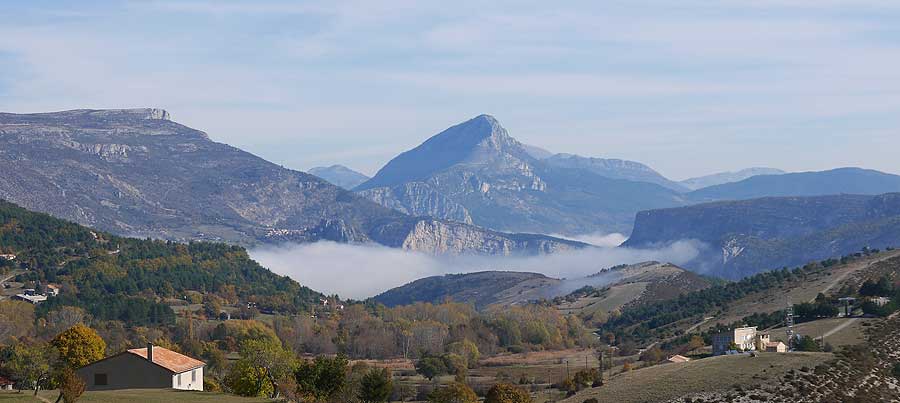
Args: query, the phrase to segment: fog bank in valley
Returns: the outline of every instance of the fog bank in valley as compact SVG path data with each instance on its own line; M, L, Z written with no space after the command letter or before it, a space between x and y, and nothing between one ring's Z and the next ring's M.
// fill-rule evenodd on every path
M502 270L540 273L551 277L572 279L593 274L612 266L625 263L635 263L652 260L682 264L697 256L701 245L694 241L680 241L662 249L593 248L557 254L536 256L491 257L487 256L436 256L373 245L346 244L323 242L260 247L250 251L251 257L278 274L287 275L304 285L328 294L337 294L345 298L362 299L424 277L454 273L463 273L488 270Z

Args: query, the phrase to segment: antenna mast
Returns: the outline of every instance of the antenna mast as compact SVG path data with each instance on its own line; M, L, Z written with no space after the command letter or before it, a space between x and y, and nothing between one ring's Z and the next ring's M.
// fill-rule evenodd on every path
M793 328L794 326L794 320L793 305L788 297L787 302L786 316L785 318L786 332L788 340L788 348L791 352L794 348L795 333Z

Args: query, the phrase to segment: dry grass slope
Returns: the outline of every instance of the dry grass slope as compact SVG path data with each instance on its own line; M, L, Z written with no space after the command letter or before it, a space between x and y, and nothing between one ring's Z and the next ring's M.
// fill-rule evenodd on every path
M735 385L748 388L775 380L788 371L806 367L812 368L830 359L833 355L826 353L790 353L786 354L764 353L757 357L743 356L724 356L692 361L684 364L668 364L641 369L613 377L605 386L584 391L562 402L567 403L581 403L590 398L594 398L601 402L619 403L664 401L699 392L713 392L733 389Z

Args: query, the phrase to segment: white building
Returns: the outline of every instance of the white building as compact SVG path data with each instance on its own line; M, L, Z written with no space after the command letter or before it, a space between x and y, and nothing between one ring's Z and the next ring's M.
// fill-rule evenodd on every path
M879 306L883 306L887 305L891 301L889 297L877 296L879 297L875 297L871 298L871 300L875 305Z
M34 290L26 290L25 293L15 295L13 298L28 302L36 305L42 302L44 302L49 298L45 295L43 295L34 293Z
M737 328L730 331L726 331L712 336L713 355L719 355L724 354L731 349L732 342L740 350L745 351L756 350L757 336L757 327L743 327Z
M148 344L147 348L129 350L82 367L76 371L79 377L85 382L87 390L148 389L172 389L202 391L204 362L164 348Z

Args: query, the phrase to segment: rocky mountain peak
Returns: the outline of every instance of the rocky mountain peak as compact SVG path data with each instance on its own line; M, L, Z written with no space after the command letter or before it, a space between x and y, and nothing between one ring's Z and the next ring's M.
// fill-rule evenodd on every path
M451 127L440 133L434 136L425 143L434 142L435 145L447 142L457 142L460 144L466 143L472 146L482 143L489 143L498 145L512 140L505 128L500 123L494 116L483 114L469 120Z
M327 167L317 167L311 168L308 172L342 188L349 190L363 183L369 179L369 177L361 173L342 165L335 164Z
M417 147L403 153L392 160L386 165L370 180L355 189L362 190L424 180L434 174L457 164L487 159L509 153L524 159L532 160L521 144L510 136L497 119L489 115L483 114L469 120L453 126L433 136Z

